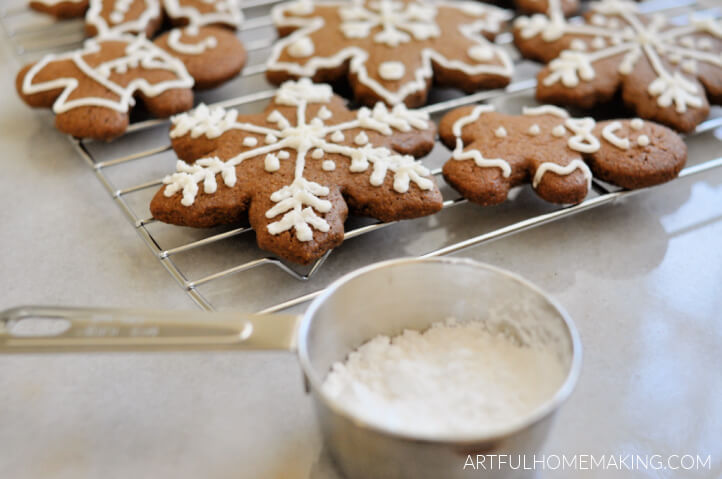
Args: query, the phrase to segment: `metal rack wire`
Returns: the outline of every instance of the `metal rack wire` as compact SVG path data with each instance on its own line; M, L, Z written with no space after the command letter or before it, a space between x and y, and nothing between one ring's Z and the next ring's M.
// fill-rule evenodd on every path
M440 166L450 155L440 143L425 161L440 182L445 199L443 211L434 216L400 223L384 223L354 218L348 221L343 246L307 267L289 264L257 249L249 226L227 229L195 230L161 225L148 215L149 196L162 184L161 178L171 170L174 158L166 131L167 120L139 118L134 120L124 137L108 144L70 138L78 153L92 170L148 247L173 278L201 308L209 310L230 308L271 312L298 306L318 295L329 282L344 273L364 264L388 257L407 255L429 257L450 254L466 248L495 240L637 194L645 190L623 191L596 180L588 198L578 205L562 207L547 204L518 188L512 192L517 198L500 207L482 208L469 203L443 184ZM249 64L237 80L216 90L199 94L198 102L256 111L274 95L274 89L265 82L263 56L276 37L267 11L279 0L245 0L243 7L246 19L239 33L249 52ZM0 21L18 58L23 62L30 61L45 53L79 47L83 39L81 21L52 21L21 6L0 10ZM433 91L425 110L436 117L458 106L484 101L505 105L502 109L516 111L519 104L530 103L537 66L521 59L510 46L511 34L503 33L496 42L507 47L518 68L512 83L506 88L467 95L445 90ZM687 137L691 160L679 177L697 175L722 166L722 157L715 157L722 135L716 136L713 131L722 126L722 112L716 108L710 118ZM642 5L649 11L665 10L674 15L687 13L691 6L716 16L720 13L702 1L689 0L681 1L656 0ZM353 244L367 236L373 236L361 244Z

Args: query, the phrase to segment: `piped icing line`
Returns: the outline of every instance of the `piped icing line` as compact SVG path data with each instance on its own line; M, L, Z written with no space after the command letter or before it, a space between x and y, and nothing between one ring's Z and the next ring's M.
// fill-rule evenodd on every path
M137 90L150 97L154 97L174 88L191 88L194 83L181 61L156 46L142 36L136 36L116 34L109 34L101 38L93 38L85 41L83 49L60 55L47 55L35 64L24 77L22 88L23 94L29 95L62 88L63 91L54 103L52 109L57 115L82 106L96 106L109 108L126 114L135 103L134 96ZM68 99L79 85L78 79L72 77L58 78L48 81L34 83L35 76L53 61L70 60L88 77L118 96L117 100L94 97ZM138 68L169 71L176 75L174 79L153 84L144 78L136 78L124 87L113 82L109 78L113 71L124 72L131 68ZM126 42L126 56L107 61L93 68L85 62L84 56L99 52L103 42Z
M602 137L608 142L618 148L624 150L628 150L631 146L629 138L622 138L616 135L616 131L620 130L622 126L621 122L617 121L614 121L605 126L602 130Z
M532 187L536 188L542 180L545 173L550 172L562 176L568 176L578 169L583 172L587 185L587 189L591 188L592 176L591 170L583 160L579 159L574 159L568 164L563 166L552 162L544 162L537 168L532 181Z
M515 24L523 38L531 38L539 34L544 41L554 41L566 34L576 34L575 43L584 42L579 37L584 37L585 48L566 50L549 63L550 73L541 81L548 86L558 82L572 89L582 81L592 81L595 77L594 64L602 59L624 54L618 63L618 72L623 75L631 74L642 57L648 61L657 77L648 85L648 93L657 99L658 106L666 108L673 105L677 113L684 113L689 108L698 108L704 105L702 88L684 74L694 75L698 72L697 63L701 62L722 68L722 56L699 50L701 41L706 40L707 49L714 46L709 38L694 39L693 35L708 34L717 39L722 38L722 22L708 17L702 21L693 18L688 25L666 29L667 21L663 16L655 15L647 23L640 19L636 4L627 1L607 0L593 3L591 21L584 24L574 24L565 19L561 12L558 0L550 0L548 14L518 18ZM668 64L679 64L683 72L670 70Z
M528 116L551 115L566 119L570 117L567 111L557 106L551 105L542 105L537 107L526 107L526 106L522 108L522 114Z
M193 43L189 43L188 40L184 41L181 38L184 34L197 36L199 32L197 28L193 27L190 27L185 29L176 28L170 31L168 38L168 46L175 51L183 54L194 55L199 55L203 53L207 50L216 48L218 45L218 41L216 37L212 35L200 39Z
M495 59L502 65L480 64L475 65L452 59L448 59L431 48L426 48L421 51L421 63L408 81L401 82L394 91L383 85L369 74L366 64L369 59L369 52L357 46L349 46L329 57L314 57L302 65L298 63L279 61L281 54L301 38L308 37L325 27L325 20L320 17L293 17L293 10L300 5L307 5L303 11L306 16L314 12L315 6L324 7L340 7L350 8L364 3L357 1L350 3L328 1L308 2L302 1L278 5L272 9L271 16L276 27L294 27L298 29L291 34L277 41L272 49L267 68L273 71L284 71L299 77L312 77L319 70L338 67L350 60L349 68L359 82L369 88L387 103L391 105L403 103L404 99L414 93L425 89L429 78L433 76L433 64L437 64L446 69L460 71L467 75L490 74L511 77L513 70L513 63L508 55L501 49L493 45L479 32L498 30L499 23L509 17L508 12L491 6L472 6L447 2L434 3L439 8L476 8L476 12L483 12L487 17L468 24L458 25L459 32L477 45L493 50ZM391 0L379 0L379 4L387 3Z
M117 18L113 19L111 14L111 21L115 25L109 25L107 20L101 15L104 5L107 0L90 0L89 8L85 17L85 21L96 28L98 36L104 37L108 35L127 33L135 33L144 34L150 22L161 16L161 10L159 0L141 0L145 3L145 8L139 17L133 20L125 21L124 15L135 0L114 0L114 5L123 7L114 9L114 13L123 14L123 18Z
M164 9L171 18L176 19L187 19L189 25L202 26L212 24L221 24L229 26L233 28L238 28L244 19L238 0L204 0L204 3L215 5L215 11L211 13L202 13L192 6L185 6L181 5L179 0L162 0Z
M272 137L275 141L252 145L241 142L245 149L231 158L224 160L214 157L204 158L191 165L179 160L175 173L164 178L164 195L169 198L180 191L182 206L192 206L200 190L199 184L203 183L203 193L210 194L217 192L219 174L226 187L234 187L237 180L235 168L247 159L260 157L264 158L264 170L271 174L280 169L282 161L295 159L294 177L291 183L274 192L270 198L275 205L265 213L267 219L281 218L268 224L268 233L275 235L294 229L297 241L306 242L313 239L313 229L326 233L330 227L321 215L330 212L332 205L326 198L330 193L330 188L304 178L306 161L321 161L321 170L329 172L336 169L336 163L323 157L327 154L336 154L350 159L349 171L355 173L371 170L368 182L374 186L381 186L389 172L393 173L393 189L400 194L406 193L413 182L421 190L433 189L430 171L411 156L398 154L384 147L377 147L369 143L367 131L389 136L395 130L401 132L429 128L429 116L423 112L409 110L402 104L390 109L380 102L373 109L363 108L357 110L355 119L329 126L324 122L334 116L326 107L319 108L313 118L308 118L308 105L330 103L333 93L328 85L314 85L307 79L286 82L277 90L274 101L276 105L296 107L296 121L295 125L278 110L274 110L267 116L267 122L275 126L260 126L238 121L238 113L218 107L210 109L203 104L193 111L172 117L171 138L183 136L217 138L229 131L236 130L253 135ZM346 130L363 129L356 137L363 135L363 147L332 143L326 140Z
M464 150L463 142L461 138L464 127L478 120L484 113L494 111L494 107L490 105L478 105L473 109L471 113L460 118L455 121L452 127L452 132L456 138L456 145L452 155L453 160L462 161L472 159L478 167L496 167L501 169L502 175L505 178L511 175L511 167L507 161L501 158L485 158L481 152L477 149L472 149Z

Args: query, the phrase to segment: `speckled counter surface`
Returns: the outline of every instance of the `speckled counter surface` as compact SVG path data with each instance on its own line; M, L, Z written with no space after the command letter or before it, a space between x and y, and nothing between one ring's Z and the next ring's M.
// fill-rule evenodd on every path
M519 272L554 295L576 320L585 348L585 361L579 387L559 416L545 451L552 454L711 454L710 469L695 471L602 472L548 471L543 477L721 477L722 469L722 169L650 190L618 204L606 206L489 244L463 251L462 255ZM284 353L175 353L0 357L0 478L335 478L321 442L293 355ZM196 308L137 237L89 169L78 157L66 138L54 131L49 115L29 110L14 96L14 74L18 66L5 44L0 49L0 162L3 171L0 216L0 308L27 303L185 309Z

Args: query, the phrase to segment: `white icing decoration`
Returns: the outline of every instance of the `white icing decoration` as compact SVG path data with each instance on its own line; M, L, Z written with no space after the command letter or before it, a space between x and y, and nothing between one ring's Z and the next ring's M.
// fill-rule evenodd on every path
M264 140L266 144L272 144L277 142L278 140L276 136L270 133L265 136Z
M469 48L467 51L468 54L471 59L478 62L484 62L492 60L496 51L490 45L484 44L479 45L475 45Z
M632 129L636 130L640 130L642 129L644 125L644 121L640 118L635 118L630 121L630 125Z
M311 39L307 37L302 37L297 39L294 43L290 44L288 48L288 51L291 56L295 58L304 58L312 56L315 50L314 45Z
M698 72L700 62L722 69L722 56L706 51L712 48L712 38L722 38L722 23L716 18L695 19L682 26L671 25L663 15L640 17L635 3L623 0L606 0L591 3L593 13L588 24L566 20L561 12L560 0L549 0L548 15L537 15L519 18L515 23L522 37L528 39L538 35L545 41L555 41L567 34L575 36L570 47L549 63L549 72L542 82L547 86L560 82L568 88L576 87L582 81L592 81L595 77L595 64L602 60L619 56L618 71L625 76L631 74L643 57L648 61L655 75L647 90L656 99L659 107L668 107L674 104L676 111L683 114L689 108L700 108L704 103L702 89L676 71L670 71L666 63L675 65L680 63L682 71L693 75ZM594 51L581 51L579 42L582 38L591 40Z
M437 11L444 9L465 10L469 6L464 3L438 2L433 6L415 1L404 4L390 0L373 0L366 4L359 0L353 2L319 1L314 4L338 9L347 41L339 45L336 52L325 57L317 55L304 62L280 61L281 54L299 38L333 26L325 24L323 18L312 16L313 8L304 10L306 16L295 16L293 11L298 2L287 2L273 7L271 17L278 28L291 27L297 31L275 43L267 65L268 71L281 71L299 77L313 77L317 71L340 67L348 61L350 71L362 85L370 89L389 105L401 104L410 95L426 89L435 65L444 69L459 71L469 76L487 74L511 77L513 70L513 62L503 49L490 43L480 32L487 31L498 31L500 23L510 17L509 12L487 5L479 5L471 8L476 14L465 14L470 17L469 22L453 26L455 35L460 34L475 45L480 45L493 51L493 58L487 63L469 63L466 50L447 58L434 48L430 41L436 38L443 42L443 32L439 28L439 35L427 37L431 31L427 24L435 25L434 20ZM367 69L367 63L376 61L374 50L368 49L366 39L374 30L374 36L385 43L404 43L425 42L419 60L410 59L417 67L411 75L405 71L408 80L392 86L384 85L375 78L377 72L370 74ZM380 18L379 11L393 11L389 25L373 27ZM396 11L399 4L403 7L403 12ZM429 11L434 14L429 18Z
M462 161L472 159L478 167L496 167L501 169L503 178L511 176L511 167L506 160L499 158L485 158L479 150L475 149L471 149L464 151L464 146L461 138L463 129L467 125L472 123L479 119L483 113L494 111L493 107L489 105L478 105L473 109L471 113L458 119L452 126L452 131L456 139L456 145L452 155L453 160Z
M60 3L65 3L65 2L78 4L79 3L85 2L87 0L33 0L39 3L41 3L48 6L54 6Z
M264 162L265 170L269 172L274 172L280 170L280 163L279 159L275 154L270 153L265 156Z
M343 142L345 138L344 134L339 130L336 130L331 136L331 140L338 143Z
M579 159L573 159L568 165L564 166L551 162L545 162L538 166L532 181L532 185L535 189L539 185L545 173L549 171L558 175L563 176L569 175L578 169L582 171L587 183L587 190L591 187L592 174L585 162Z
M416 40L425 40L440 36L440 30L435 21L437 12L436 7L430 4L415 2L407 4L392 0L375 0L370 2L355 1L350 4L339 9L339 14L342 20L340 27L343 34L348 38L366 38L372 30L379 28L382 29L373 36L373 42L393 47Z
M333 205L326 198L330 193L330 188L303 177L306 161L322 159L326 153L350 158L349 172L364 172L370 170L369 183L375 186L381 186L389 173L393 173L393 189L399 193L407 192L412 182L425 191L433 188L429 170L409 155L401 155L386 148L371 145L364 130L355 137L366 136L365 146L361 147L332 143L324 139L329 136L333 137L346 130L360 129L390 136L394 130L408 131L429 126L428 113L408 110L403 104L390 109L380 102L373 109L363 108L357 111L355 119L335 125L325 125L319 108L314 118L307 119L308 104L327 103L331 100L331 89L326 85L315 85L305 78L296 82L290 81L283 84L276 93L275 104L296 107L295 126L278 109L270 113L267 120L278 128L238 122L238 116L221 108L210 109L202 105L195 110L172 118L171 136L176 137L188 134L196 138L203 135L215 139L231 129L274 138L274 141L242 152L224 161L217 158L203 158L190 165L179 160L176 173L163 178L167 198L182 191L182 205L189 206L194 203L202 181L205 194L212 194L217 190L216 175L220 173L225 184L231 188L236 182L236 167L248 158L263 157L265 171L272 172L280 170L280 162L291 158L289 150L295 152L294 179L271 195L270 199L275 205L264 214L268 219L281 218L268 224L268 232L274 235L293 230L298 241L306 242L313 239L313 230L325 232L331 227L319 214L329 213ZM323 160L320 167L324 171L333 171L337 165L331 160Z
M131 20L124 21L129 8L134 0L114 0L113 9L109 16L110 26L108 22L101 14L103 10L106 0L90 0L88 10L85 17L86 23L96 28L98 37L104 37L108 35L114 35L126 33L141 34L145 33L148 26L151 22L161 16L160 3L156 0L142 0L144 4L144 9L138 18Z
M540 128L538 124L532 124L528 130L528 134L535 136L539 135L541 132Z
M318 117L319 118L323 120L327 120L331 118L332 117L332 113L329 109L324 106L322 106L319 110L317 115Z
M523 107L522 111L523 115L530 116L549 115L553 115L565 119L570 117L567 111L559 107L551 105L543 105L538 107Z
M625 150L630 149L630 142L628 138L622 138L617 136L615 132L623 127L620 121L615 121L603 127L602 133L602 137L607 141L618 148Z
M361 131L354 139L354 143L355 143L362 146L368 143L369 139L365 132Z
M570 44L570 48L573 50L579 51L583 51L587 50L587 46L585 42L583 40L579 39L573 39L571 43Z
M190 5L181 5L181 0L162 0L164 9L172 19L186 19L189 25L200 26L214 24L222 24L234 28L238 28L241 24L244 18L238 0L203 0L204 3L215 6L213 10L206 13L202 13L197 9Z
M194 30L190 28L183 30L177 28L170 31L168 38L168 46L172 49L180 53L192 55L199 55L203 53L207 50L216 48L218 46L218 42L215 36L208 36L195 43L185 43L180 40L183 33L190 35L197 35L197 33L190 33Z
M258 141L256 137L252 137L250 136L243 139L243 146L249 147L253 147L257 145Z
M403 63L395 61L391 61L387 62L384 62L379 65L378 73L380 78L384 80L393 81L403 78L405 71L405 67Z
M552 135L556 137L560 137L565 136L566 132L564 125L556 125L552 130Z
M641 135L637 137L637 144L640 146L647 146L650 144L650 140L648 136L646 135Z
M593 134L593 130L595 126L595 121L591 118L570 118L565 121L565 126L575 134L567 142L568 147L573 150L585 153L593 153L599 150L600 146L599 140Z
M507 135L507 131L503 126L499 126L494 132L495 136L501 138L508 136Z
M46 55L31 68L23 79L22 93L28 95L59 89L64 89L53 104L53 111L57 114L82 106L95 106L108 108L125 113L135 104L134 96L139 91L150 97L155 97L173 88L191 88L194 83L181 61L156 46L142 36L135 36L115 34L108 34L102 38L87 39L82 49L59 55ZM118 98L83 97L68 99L80 84L74 77L56 78L52 80L34 83L34 78L52 62L69 60L89 78L113 93ZM134 79L126 85L121 85L112 81L110 77L113 72L126 72L130 69L161 70L173 73L173 79L152 83L143 77ZM104 41L120 42L125 43L125 56L111 59L92 68L83 57L99 52Z

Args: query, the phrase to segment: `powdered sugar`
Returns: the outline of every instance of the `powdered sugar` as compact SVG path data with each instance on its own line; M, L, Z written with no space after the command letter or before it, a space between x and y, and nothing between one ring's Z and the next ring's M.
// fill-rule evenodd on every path
M522 344L519 336L482 321L459 322L449 319L434 324L424 332L408 330L396 337L378 336L351 353L345 363L336 362L323 385L323 393L354 416L371 424L414 436L439 438L463 435L480 435L521 421L543 403L551 398L565 380L567 369L555 348L535 341L531 344Z

